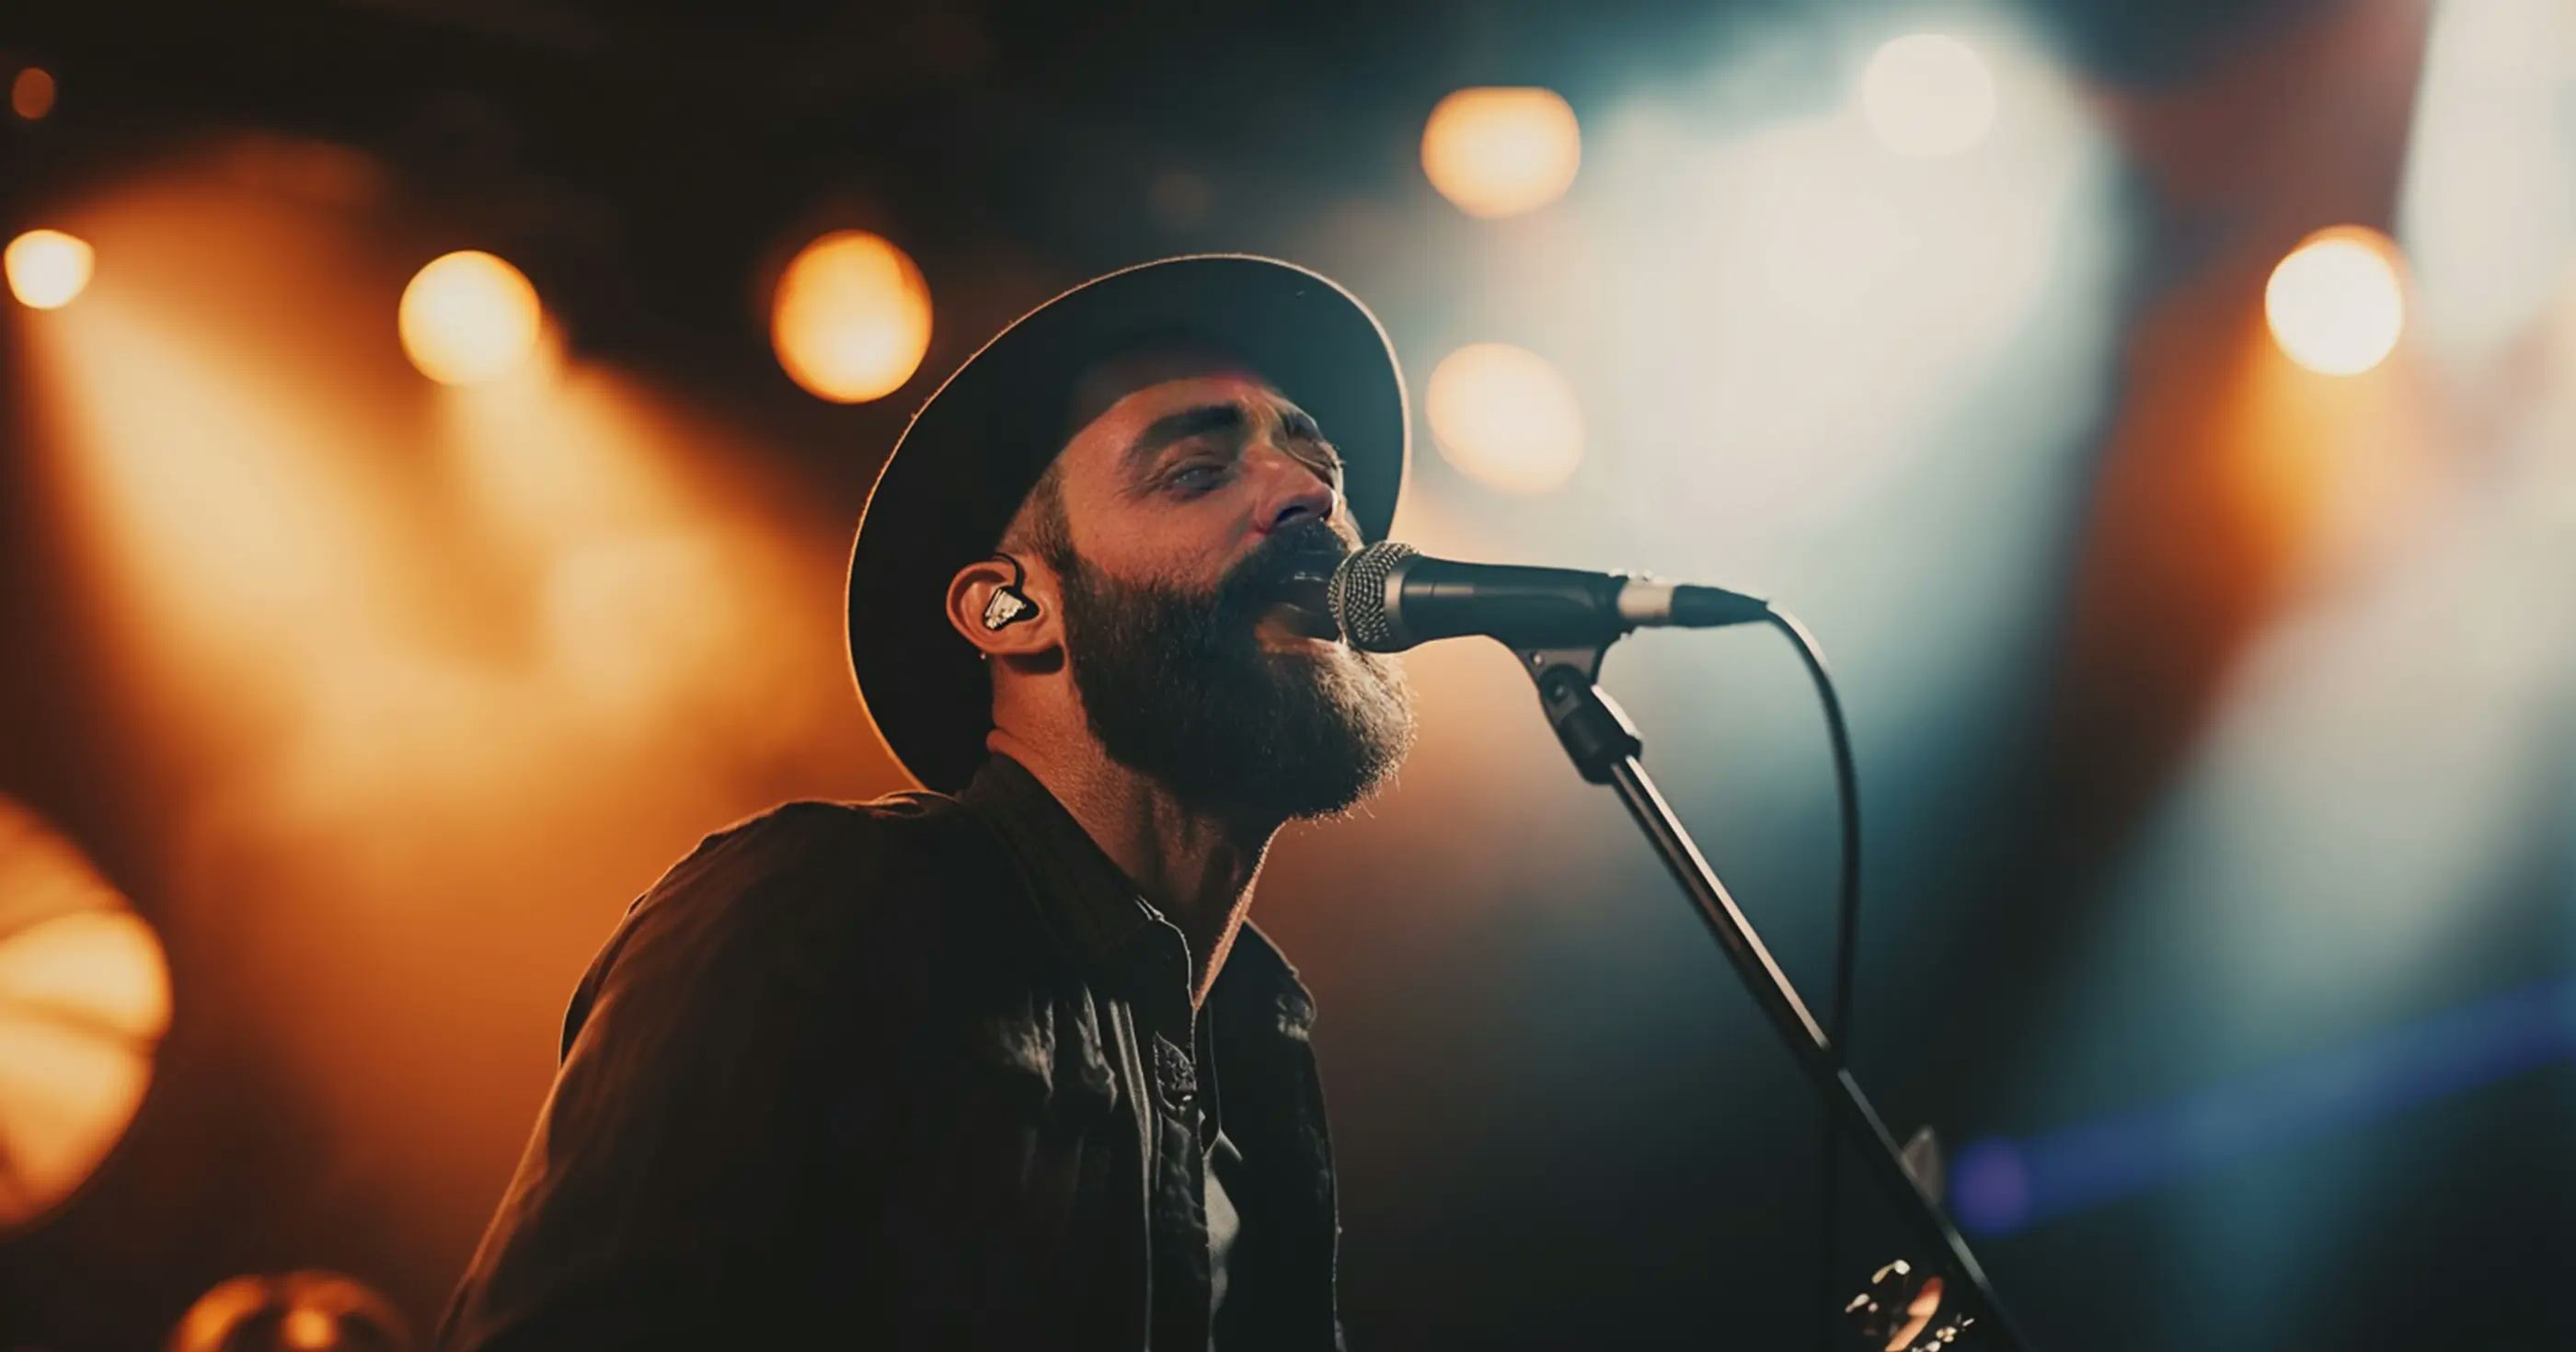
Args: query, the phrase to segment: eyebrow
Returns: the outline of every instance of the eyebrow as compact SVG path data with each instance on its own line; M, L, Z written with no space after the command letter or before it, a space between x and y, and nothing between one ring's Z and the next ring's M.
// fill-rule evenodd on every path
M1122 456L1122 465L1131 475L1144 469L1160 453L1173 444L1206 434L1240 430L1247 422L1246 412L1239 404L1217 403L1191 407L1163 416L1147 426L1127 447Z
M1325 436L1314 418L1303 410L1290 405L1281 409L1282 434L1286 439L1312 442L1331 453L1335 462L1339 461L1338 451Z

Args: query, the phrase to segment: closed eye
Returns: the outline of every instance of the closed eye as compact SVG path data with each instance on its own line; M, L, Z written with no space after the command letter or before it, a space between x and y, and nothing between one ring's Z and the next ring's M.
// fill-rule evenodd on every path
M1165 487L1193 494L1206 492L1222 485L1230 475L1230 466L1220 462L1201 460L1185 463L1176 467L1165 476L1163 482Z

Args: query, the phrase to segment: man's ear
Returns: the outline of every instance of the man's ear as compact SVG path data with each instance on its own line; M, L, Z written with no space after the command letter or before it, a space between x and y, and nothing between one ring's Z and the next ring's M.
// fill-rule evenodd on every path
M952 577L946 596L947 619L967 641L988 657L1026 657L1044 654L1062 643L1052 572L1042 567L1031 573L1014 554L998 554L964 566Z

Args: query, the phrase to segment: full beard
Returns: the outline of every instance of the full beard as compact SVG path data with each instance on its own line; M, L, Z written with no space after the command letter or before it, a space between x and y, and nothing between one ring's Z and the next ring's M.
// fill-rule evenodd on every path
M1415 735L1412 695L1400 667L1389 657L1335 645L1311 652L1269 650L1260 640L1258 624L1300 572L1329 571L1348 552L1340 539L1318 523L1280 532L1206 594L1107 577L1077 558L1060 560L1067 659L1091 729L1111 758L1157 780L1192 807L1240 817L1280 820L1326 816L1351 808L1390 780Z

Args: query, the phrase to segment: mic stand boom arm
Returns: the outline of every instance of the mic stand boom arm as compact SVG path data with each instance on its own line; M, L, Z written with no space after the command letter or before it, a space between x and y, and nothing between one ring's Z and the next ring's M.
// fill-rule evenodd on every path
M1642 742L1632 723L1594 681L1606 648L1514 649L1536 683L1543 708L1566 751L1586 781L1612 786L1700 914L1746 987L1834 1117L1953 1285L1944 1293L1976 1318L1988 1343L2011 1352L2025 1352L2028 1346L2013 1328L1964 1238L1903 1162L1900 1148L1853 1077L1838 1065L1832 1045L1641 764Z

